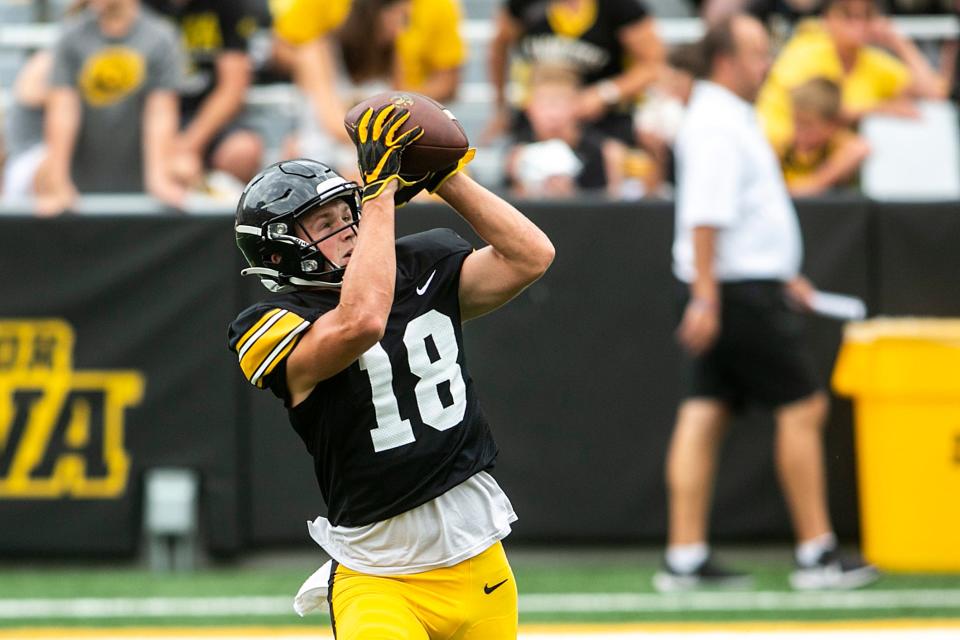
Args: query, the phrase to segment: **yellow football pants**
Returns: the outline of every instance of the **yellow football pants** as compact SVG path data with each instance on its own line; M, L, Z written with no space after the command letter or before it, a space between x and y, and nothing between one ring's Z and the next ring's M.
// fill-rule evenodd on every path
M502 546L498 541L482 553L457 565L416 574L396 576L375 576L356 572L338 564L333 575L330 597L332 622L337 640L511 640L517 639L518 607L517 586Z

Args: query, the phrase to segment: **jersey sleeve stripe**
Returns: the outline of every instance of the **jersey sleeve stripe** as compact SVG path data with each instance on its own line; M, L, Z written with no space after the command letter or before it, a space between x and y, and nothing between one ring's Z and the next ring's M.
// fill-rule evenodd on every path
M296 327L279 343L258 368L250 380L254 384L261 386L262 377L272 372L279 362L283 360L295 346L300 334L310 326L309 322L303 321Z
M282 343L292 333L303 330L298 328L305 321L295 314L285 311L271 319L255 334L251 338L238 355L241 368L248 380L252 380L255 373L274 351L278 344Z
M272 320L275 322L278 315L285 312L281 309L277 308L271 310L263 315L240 339L235 347L241 359L249 347L261 334L265 324Z

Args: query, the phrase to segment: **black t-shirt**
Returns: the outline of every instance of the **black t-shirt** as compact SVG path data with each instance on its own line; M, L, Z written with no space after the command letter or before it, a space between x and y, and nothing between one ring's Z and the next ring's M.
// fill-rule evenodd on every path
M145 0L145 4L156 12L173 20L177 27L189 58L188 73L180 92L184 111L191 112L212 91L216 83L216 57L225 51L247 52L247 41L243 21L245 17L241 3L228 0Z
M522 25L523 31L516 53L525 61L530 63L543 62L568 64L577 69L585 85L618 75L624 71L626 54L619 37L620 29L647 17L648 13L641 0L582 0L580 12L574 16L559 3L546 0L507 0L507 11Z
M473 248L451 230L439 229L402 238L396 243L397 271L395 297L383 339L351 366L317 385L307 399L290 408L285 369L286 359L309 324L338 305L337 291L307 290L274 295L242 312L229 328L229 345L238 355L245 377L258 387L269 388L288 405L288 418L314 460L315 475L328 508L328 517L333 525L360 526L392 517L432 500L475 474L493 466L498 452L466 367L459 304L459 279L462 264Z

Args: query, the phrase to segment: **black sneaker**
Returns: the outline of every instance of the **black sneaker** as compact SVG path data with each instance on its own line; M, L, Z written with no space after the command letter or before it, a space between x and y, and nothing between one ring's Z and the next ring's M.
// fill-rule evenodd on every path
M791 574L789 579L792 587L797 590L850 590L859 588L875 582L879 577L877 569L855 556L843 556L835 548L824 552L813 566L806 567L800 566Z
M746 574L733 571L715 563L711 555L699 567L688 573L681 573L674 570L665 561L663 570L657 572L653 578L654 588L659 592L663 593L687 591L699 589L747 589L753 585L753 578Z

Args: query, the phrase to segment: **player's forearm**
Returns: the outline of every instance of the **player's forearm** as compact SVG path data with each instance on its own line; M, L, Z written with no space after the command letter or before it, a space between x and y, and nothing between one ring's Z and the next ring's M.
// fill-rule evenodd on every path
M365 204L363 212L363 223L358 234L357 243L344 276L340 297L339 308L347 323L364 339L375 342L382 337L393 301L396 275L395 232L393 195L396 188L396 182L390 182L382 193Z
M535 225L519 211L501 198L475 182L463 173L457 173L438 190L438 194L458 212L471 225L481 238L485 241L519 272L528 274L532 282L541 276L553 261L555 250L549 238Z

